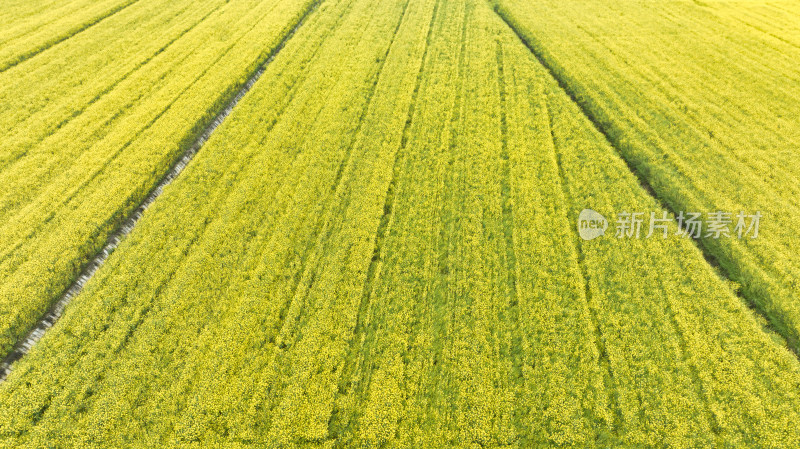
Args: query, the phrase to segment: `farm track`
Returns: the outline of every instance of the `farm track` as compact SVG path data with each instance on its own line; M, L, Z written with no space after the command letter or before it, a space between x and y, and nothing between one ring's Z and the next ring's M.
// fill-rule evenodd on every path
M616 151L619 156L627 165L631 173L636 176L641 186L653 199L657 201L661 209L666 210L673 216L677 216L678 212L667 199L657 193L646 174L642 173L620 148L620 142L612 131L607 128L585 101L580 100L573 85L554 68L547 58L542 55L540 48L541 44L536 42L531 42L531 38L520 31L518 27L496 3L493 9L508 27L528 49L541 65L546 69L562 90L582 112L595 128ZM776 318L767 312L755 297L746 289L733 290L749 308L755 314L762 318L762 325L767 332L780 338L785 346L789 349L800 359L800 350L791 335L781 331L783 327L781 323L775 322ZM730 283L739 279L726 269L726 264L720 263L716 251L708 246L705 239L690 239L700 251L707 262L719 275L723 279Z
M100 251L83 269L76 280L52 306L28 333L0 362L0 384L4 381L10 372L14 363L26 355L30 350L58 320L66 307L76 295L82 291L85 285L105 263L108 257L125 237L131 233L146 210L158 199L165 187L173 182L183 171L213 133L231 113L233 109L264 73L267 65L271 63L305 21L308 16L313 13L323 0L315 0L292 29L285 35L266 60L254 73L250 75L245 83L225 105L195 141L183 154L144 200L108 239Z
M608 403L613 415L613 421L611 427L611 433L617 437L622 425L623 413L618 399L620 386L615 378L609 356L609 352L600 322L599 310L602 306L593 295L593 291L590 281L589 269L587 265L585 252L579 236L575 234L571 244L570 251L577 261L580 271L584 297L589 315L589 322L594 345L599 355L599 364L602 368L608 399ZM565 172L564 166L553 131L555 127L551 111L545 105L548 127L549 147L552 151L553 164L558 174L558 184L562 197L562 201L566 201L570 196L567 186L568 181ZM577 222L577 217L573 215L566 217L568 223Z
M521 347L521 339L520 322L522 318L519 305L520 301L520 294L518 286L519 270L515 248L515 232L521 232L515 229L514 216L512 163L509 151L508 102L506 87L511 84L505 68L503 45L497 41L496 58L498 81L498 89L500 112L500 133L502 141L500 156L502 167L502 176L500 184L503 234L505 241L505 263L507 274L507 285L506 290L507 304L501 315L509 324L505 334L500 337L507 339L507 347L500 350L502 356L510 358L511 362L510 374L512 378L512 389L517 392L523 390L522 379L523 361L518 351L513 349ZM518 436L526 433L524 421L520 413L514 415L512 420Z
M290 295L292 299L280 313L282 319L280 325L282 334L293 326L289 319L299 311L296 305L305 303L311 286L315 281L315 271L319 268L318 263L326 247L325 242L330 238L341 210L335 207L337 200L343 193L345 183L349 181L344 176L353 172L353 152L358 150L359 142L355 137L353 142L347 146L347 150L336 171L330 191L330 195L325 202L334 206L327 207L323 213L323 217L316 226L312 236L313 246L307 250L311 255L304 260L309 262L305 267L297 282L293 287ZM381 61L367 94L367 98L356 127L355 135L360 135L365 119L371 108L377 87L380 80L387 57L392 48L392 44L403 22L410 2L406 2L385 54L381 57ZM375 267L371 265L364 288L364 294L357 318L356 327L359 327L369 294L368 286L375 274ZM379 239L381 234L385 229L387 222L382 219L378 229L378 236L373 254L379 255ZM349 372L348 368L343 368L344 376ZM331 418L331 425L334 425L335 419ZM357 343L354 337L352 344ZM276 363L274 358L271 363ZM292 344L286 341L286 345Z
M398 2L402 5L395 18L394 11L387 19L393 25L383 24L387 29L388 42L381 45L383 54L375 59L379 62L374 74L370 74L370 86L365 94L367 99L361 113L361 120L356 128L354 141L347 145L346 155L347 161L346 167L341 165L334 178L334 187L330 190L336 194L328 199L332 206L325 206L322 232L318 234L311 263L304 267L302 288L299 294L295 293L287 316L291 318L281 326L281 350L284 345L288 347L285 351L275 352L278 357L271 360L269 371L283 369L280 365L283 359L297 356L291 354L289 347L306 345L295 335L300 330L295 322L304 318L305 312L302 308L310 306L321 300L318 285L325 284L324 274L331 262L325 262L332 248L331 241L351 227L352 223L338 223L339 217L347 216L347 211L357 205L353 196L353 184L359 182L356 173L363 171L362 160L364 156L374 157L365 151L374 145L364 138L364 134L370 132L362 126L366 123L375 124L380 117L376 112L386 107L373 102L377 90L384 92L387 84L385 78L392 78L396 75L386 71L385 64L391 59L393 71L398 71L395 44L408 45L399 41L398 34L416 22L409 17L420 13L407 11L411 2ZM365 280L361 288L358 303L353 296L352 309L340 312L349 314L343 324L357 326L363 321L364 303L369 294L369 287L370 269L367 267ZM326 398L319 398L324 402L319 405L323 410L330 406L331 420L323 426L321 422L314 425L319 427L319 431L326 429L335 433L337 406L326 402ZM345 340L337 338L332 344L347 355L358 339L352 338L349 343ZM331 380L339 389L350 370L350 357L344 356L345 364L339 381ZM287 390L305 386L293 379L285 388ZM279 413L272 418L278 420L292 419L291 414ZM316 358L311 363L326 364L330 362ZM304 370L300 376L315 375ZM399 133L392 130L393 141ZM326 303L311 307L329 307ZM378 187L378 192L385 191L386 187ZM367 33L363 39L374 39ZM378 222L376 228L379 232L382 223ZM378 163L382 166L388 162L381 160ZM385 208L387 199L382 199ZM271 434L270 439L279 437ZM370 20L377 21L377 15ZM356 152L357 156L352 157L352 152ZM374 247L371 254L375 255ZM279 398L281 393L276 394Z

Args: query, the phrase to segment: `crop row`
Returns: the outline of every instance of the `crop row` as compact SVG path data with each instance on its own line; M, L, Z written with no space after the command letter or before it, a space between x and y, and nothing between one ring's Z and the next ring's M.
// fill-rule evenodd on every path
M4 2L3 9L0 13L0 23L5 24L0 32L0 73L24 60L29 58L78 33L132 4L139 0L103 0L99 1L83 0L67 2L55 2L47 0L36 1L12 1Z
M796 352L800 347L800 264L793 248L800 244L800 207L797 202L800 167L797 162L797 145L800 127L797 121L800 72L795 61L800 57L800 50L787 28L787 19L798 15L792 6L763 7L693 2L607 4L603 2L538 2L534 4L513 0L501 0L496 7L615 146L627 162L673 212L758 211L762 216L759 238L733 239L702 238L700 244L709 257L716 260L729 278L738 283L744 297L763 314ZM770 25L752 14L759 10L768 17L783 17Z
M5 187L0 194L0 350L6 352L77 275L85 263L100 249L108 236L139 203L249 77L267 58L283 37L312 5L311 1L267 2L243 0L228 2L177 2L141 1L80 34L0 74L3 84L0 95L7 106L0 114L0 127L10 131L0 146L0 183Z
M5 435L12 445L16 431L32 424L27 411L40 409L39 399L69 404L77 386L87 403L63 415L45 413L38 427L25 438L32 444L66 428L67 414L81 420L61 437L70 444L83 441L119 444L127 436L141 443L154 440L177 444L229 434L232 440L267 437L259 409L245 406L258 391L259 380L247 371L267 374L263 367L279 348L275 340L296 290L299 296L305 263L320 255L317 242L336 221L332 210L339 183L352 179L353 145L380 73L404 74L405 54L395 55L393 71L380 71L405 5L396 2L324 2L271 65L260 81L208 143L182 177L148 213L167 220L142 220L140 227L116 254L141 255L138 261L114 255L104 271L112 277L99 276L72 305L52 335L83 335L63 340L67 345L46 358L62 373L71 364L77 377L39 385L38 393L8 399ZM394 132L394 127L382 128L383 113L373 117L374 131ZM14 392L12 377L32 374L21 364L5 384ZM107 372L102 360L113 353L116 367ZM150 398L140 405L134 397ZM158 272L147 274L152 266L159 266ZM403 124L402 108L396 124ZM142 375L150 382L134 381ZM77 350L88 357L76 358ZM60 331L75 325L75 331Z

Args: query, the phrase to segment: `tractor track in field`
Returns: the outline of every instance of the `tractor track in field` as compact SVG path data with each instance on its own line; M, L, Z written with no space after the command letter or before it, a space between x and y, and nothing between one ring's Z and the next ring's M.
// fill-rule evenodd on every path
M598 311L601 307L600 301L596 298L590 282L591 278L584 248L578 235L575 233L571 245L571 254L575 259L580 275L588 321L591 330L592 342L597 351L598 356L597 363L601 370L606 394L607 405L612 414L612 420L609 424L611 433L615 438L619 438L619 434L624 422L623 408L620 402L620 382L617 378L606 342L608 338L605 334ZM547 117L552 163L558 175L558 182L562 201L574 200L568 189L568 183L563 161L562 155L556 142L554 116L549 101L545 101L545 109ZM561 218L566 219L568 227L575 217L567 211Z
M654 199L661 209L667 211L674 216L678 215L674 207L657 194L650 182L621 151L619 142L584 102L580 100L569 80L564 79L542 53L540 48L541 44L523 34L512 18L497 4L492 4L494 12L517 37L556 82L559 87L579 109L592 125L596 131L600 133L636 178L640 186ZM780 331L781 327L779 319L771 316L760 306L758 301L746 293L747 288L737 289L729 290L740 299L753 314L761 317L763 331L781 339L783 345L796 357L800 360L800 349L791 338ZM727 283L734 283L738 282L726 268L708 246L700 239L691 239L706 261L720 278Z
M147 209L160 197L164 188L170 184L181 174L212 134L224 121L239 102L251 89L264 73L266 69L313 12L319 7L323 0L315 0L302 14L298 21L273 49L267 59L250 75L246 81L189 147L183 153L161 180L150 192L140 204L107 239L103 247L82 270L79 276L33 327L11 350L0 362L0 383L4 382L11 371L14 363L23 358L31 349L59 319L67 305L82 291L85 285L105 263L108 258L126 236L131 233Z
M360 360L352 354L359 349L369 355L375 337L366 332L365 318L375 292L377 282L385 255L384 245L393 219L398 181L402 174L411 126L415 115L422 77L431 44L432 35L439 6L437 1L432 10L426 33L425 43L406 115L406 119L400 136L400 143L393 156L391 177L385 190L382 213L376 231L371 261L369 263L360 301L359 308L346 360L338 386L337 394L341 396L352 395L366 396L366 384L352 381L355 372L363 368L368 357L364 356ZM345 423L340 416L343 412L337 404L333 410L328 426L330 435L341 435L352 429L353 423ZM358 336L363 336L365 342L359 342ZM348 387L347 382L354 386ZM362 348L356 348L360 344Z

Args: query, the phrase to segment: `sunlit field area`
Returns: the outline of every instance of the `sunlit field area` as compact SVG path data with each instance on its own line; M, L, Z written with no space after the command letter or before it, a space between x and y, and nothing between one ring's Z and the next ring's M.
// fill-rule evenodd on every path
M790 0L0 0L0 388L0 448L800 448L800 2Z

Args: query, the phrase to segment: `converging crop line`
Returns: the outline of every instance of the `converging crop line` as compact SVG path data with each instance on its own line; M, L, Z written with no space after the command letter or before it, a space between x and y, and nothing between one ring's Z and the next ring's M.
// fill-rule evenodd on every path
M374 284L382 254L382 248L389 223L394 201L394 193L399 170L398 163L399 154L405 145L405 141L412 115L421 72L417 75L416 88L413 93L410 107L401 137L401 145L396 151L394 156L392 176L386 190L381 217L378 224L372 256L367 271L352 336L345 358L345 364L338 387L338 394L342 395L347 393L344 383L351 375L356 366L351 362L353 353L357 344L357 336L363 332L364 320L373 294ZM362 113L357 133L358 134L366 118L384 67L393 47L398 34L407 16L409 7L412 0L407 0L390 42L384 54L370 92L369 100ZM335 406L329 418L328 426L330 435L337 435L342 426L339 422L339 408ZM344 168L344 161L337 175L337 188ZM349 161L352 150L352 145L346 157Z
M508 141L509 137L507 112L508 104L508 94L506 88L509 83L504 60L505 56L502 43L498 40L496 44L496 60L498 79L497 87L500 103L500 112L501 148L500 158L502 174L500 181L500 187L502 218L502 225L505 241L506 285L506 293L507 299L505 319L509 324L511 330L509 354L511 361L512 382L517 394L523 389L523 362L521 354L522 348L521 324L518 283L518 269L515 240L515 230L513 196L513 177L511 171L511 160ZM522 413L515 415L513 421L517 431L517 440L525 433L525 424Z
M689 347L684 329L680 326L675 309L672 303L673 301L668 298L666 302L666 310L670 318L671 324L678 338L678 342L681 360L688 366L691 376L693 386L698 397L702 400L703 408L708 420L709 426L715 434L721 434L721 429L719 423L719 417L712 407L703 381L700 375L700 371L697 365L689 354Z
M312 237L302 251L298 252L300 259L300 266L304 268L294 275L294 282L288 295L289 301L281 306L279 313L279 326L287 326L285 321L292 308L292 303L296 301L298 295L303 296L303 286L309 286L314 283L316 275L314 271L316 255L319 251L325 224L321 223L315 227ZM272 130L289 106L308 78L298 78L294 83L289 93L290 98L283 101L279 112L274 115L274 120L271 124L268 133ZM330 27L331 31L337 29L350 11L353 6L352 1L346 10L339 15L335 22L335 26ZM314 61L323 46L323 42L319 42L310 56L306 58L306 62ZM330 93L318 100L327 105L330 94ZM299 154L294 152L290 164L294 164ZM322 109L315 114L315 123Z
M395 39L406 15L410 1L406 2L399 21L396 27L392 38L384 54L374 78L370 91L368 100L363 109L356 131L356 135L360 134L363 125L376 91L384 67L389 55ZM359 143L355 142L350 145L346 154L337 172L333 186L334 191L342 187L342 177L346 167L351 164L353 147ZM385 229L388 218L391 212L386 210L386 205L384 205L384 212L379 223L374 251L374 255L379 255L382 240L380 238ZM376 260L374 256L370 263L364 289L367 292L375 276ZM358 310L363 311L367 307L366 301L370 295L365 293L362 303ZM362 324L360 319L361 313L358 314L357 319L356 329L359 329ZM393 187L390 183L386 198L388 199Z
M463 135L467 88L465 81L468 24L472 10L466 1L460 16L460 38L453 43L453 52L458 43L458 55L454 78L452 85L453 98L447 119L447 130L442 141L443 158L441 205L439 213L440 226L437 239L438 277L433 287L441 299L436 305L438 310L433 311L434 326L441 328L435 338L443 341L430 356L434 360L448 360L453 353L457 338L454 334L458 302L457 295L454 290L463 274L459 273L457 261L461 256L458 238L463 230L462 212L459 206L463 201L467 191L466 180L458 175L465 172L466 145L460 145L459 137ZM434 396L428 408L439 407L443 408L442 415L445 421L453 422L456 411L456 401L460 400L458 386L445 362L430 368L430 374L426 381L434 384L438 382L443 385L442 390L455 392L449 397L441 393ZM449 437L444 444L451 447L457 445L453 437ZM471 444L483 445L476 441L470 441Z
M436 2L432 11L423 51L406 115L406 119L400 136L400 143L393 156L392 169L392 174L385 193L382 214L377 228L372 258L368 268L361 299L361 303L354 330L353 345L357 342L356 336L364 332L364 324L363 315L367 313L367 309L376 289L375 280L379 274L383 255L383 246L392 222L397 184L402 174L402 170L411 127L414 120L419 92L432 38L433 30L439 8L439 2ZM361 360L360 364L366 364L369 358L371 338L368 334L362 350L365 353ZM339 394L364 394L367 386L362 383L358 392L348 392L344 384L340 382L339 389ZM356 369L365 367L347 366L343 371L342 380L346 382ZM332 415L329 425L329 431L332 436L337 433L336 421ZM354 349L351 344L347 359ZM335 408L333 415L337 413Z
M614 139L610 132L586 105L584 101L580 100L571 86L546 59L537 48L538 43L532 42L519 31L512 21L498 4L492 3L495 12L545 69L594 127L605 139L636 178L641 186L657 203L661 209L667 211L674 216L678 215L672 206L662 199L656 192L645 176L631 162L622 152L618 140ZM733 294L739 297L748 308L763 319L764 330L780 338L784 347L791 351L800 360L800 349L789 342L793 341L785 333L780 331L781 327L769 313L760 306L758 301L751 297L748 289L730 289ZM715 255L701 239L690 239L696 246L706 261L723 281L730 282L736 282L733 277Z
M4 72L62 42L84 31L110 17L139 1L140 0L133 0L117 6L108 11L104 14L93 19L83 24L61 36L57 37L35 49L22 54L0 67L0 73Z
M580 237L576 234L573 241L573 257L576 257L584 287L584 296L594 339L594 345L598 351L599 355L598 363L603 370L604 383L607 390L608 407L612 410L614 420L611 424L611 432L616 435L622 427L623 419L622 407L619 402L619 396L618 387L598 316L597 310L599 306L596 302L592 291L589 272L585 254ZM567 178L563 166L561 155L558 149L553 131L555 125L550 107L545 100L545 108L548 118L548 131L552 145L552 153L553 163L557 171L562 198L566 202L571 196L568 191L567 184ZM573 221L568 211L565 216L569 221Z
M341 187L338 182L333 184L326 197L321 203L326 205L319 221L314 225L314 229L302 251L298 253L300 258L300 270L293 275L291 288L284 301L280 304L275 327L276 334L270 337L270 342L276 345L264 367L274 367L300 339L298 327L302 317L302 311L307 303L318 274L317 269L322 262L326 242L330 237L337 220L332 219L335 195ZM351 20L351 15L359 11L357 0L351 0L343 11L339 13L334 25L329 29L336 30L345 25ZM271 412L277 406L273 404L278 393L272 392L270 397L257 395L253 402L263 403L260 407ZM366 27L361 27L357 37L353 42L358 42L365 38ZM327 106L333 89L326 89L326 93L323 97L322 104ZM370 24L374 19L376 14L374 10L368 15ZM323 40L314 52L315 56L325 44ZM372 94L368 94L364 108L368 107ZM318 117L326 106L321 106L314 117ZM270 427L272 415L267 418ZM352 131L356 135L353 139L357 139L358 131ZM291 156L296 160L298 153ZM311 57L307 61L311 61L315 58Z
M135 209L115 232L111 234L102 248L86 266L76 280L48 310L27 335L17 343L0 363L0 384L4 381L10 373L14 363L24 357L30 350L61 317L65 308L83 289L85 285L96 273L125 237L131 233L145 212L159 197L163 193L163 189L170 184L181 174L212 134L231 113L242 98L248 93L265 71L267 67L275 58L306 20L324 0L316 0L308 8L293 27L274 48L267 59L263 62L229 101L165 175L139 206Z

